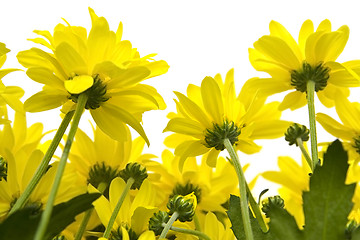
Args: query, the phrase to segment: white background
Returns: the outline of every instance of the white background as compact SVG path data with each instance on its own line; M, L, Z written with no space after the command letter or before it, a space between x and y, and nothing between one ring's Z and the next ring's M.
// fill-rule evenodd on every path
M137 48L142 56L152 53L158 53L157 59L166 60L170 66L169 73L144 82L155 87L165 100L168 107L165 111L152 111L144 114L144 127L151 143L151 148L144 150L160 156L164 148L162 141L167 134L162 132L167 123L166 114L175 110L173 91L186 92L186 88L189 83L199 85L204 77L221 73L224 77L229 68L235 68L236 85L239 90L244 82L251 77L263 77L268 75L254 71L248 60L248 50L258 38L269 33L268 27L270 20L275 20L283 24L296 39L302 23L307 19L311 19L316 27L321 21L327 18L332 22L333 30L344 24L350 26L350 38L344 51L337 61L341 62L360 58L360 19L357 1L293 1L289 0L275 1L224 1L174 0L112 1L108 0L86 1L77 0L47 1L43 0L29 1L2 1L0 17L0 39L11 51L8 55L8 60L4 67L24 68L15 60L17 52L36 46L25 39L37 37L32 31L36 29L53 31L54 27L64 18L73 26L85 26L89 31L91 24L88 7L93 8L98 16L104 16L108 21L112 30L115 32L121 20L124 27L123 39L129 40ZM251 155L239 154L243 164L250 162L251 166L246 174L249 180L256 174L264 170L277 169L277 155L290 155L299 160L300 152L295 146L289 146L283 139L261 141L257 142L264 146L260 154ZM7 85L19 85L26 91L23 101L43 87L27 78L24 72L11 73L2 80ZM43 122L46 130L55 129L60 123L59 110L53 110L43 113L27 114L29 124L39 121ZM308 126L306 107L295 111L284 111L283 119L299 122ZM318 141L331 141L335 138L326 134L318 124ZM328 113L336 118L333 109L325 109L317 102L315 111ZM88 122L84 118L80 126L91 134ZM270 186L267 182L260 181L256 191ZM358 100L359 89L351 93L351 101ZM270 99L281 100L284 95L279 94Z

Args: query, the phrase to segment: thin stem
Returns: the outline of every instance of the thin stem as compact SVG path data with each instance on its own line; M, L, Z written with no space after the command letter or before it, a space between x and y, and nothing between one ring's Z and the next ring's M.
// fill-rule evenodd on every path
M190 229L186 229L172 226L171 225L170 230L177 232L188 234L194 235L199 237L199 239L210 240L211 240L211 238L202 232L200 231ZM166 225L164 222L163 224L164 228Z
M159 239L165 239L167 234L170 229L172 225L177 219L179 217L179 213L175 211L172 215L169 220L164 227L164 228L161 233L159 237Z
M46 171L47 171L49 163L61 140L74 114L74 111L69 111L64 117L53 139L42 160L35 173L27 186L24 191L17 200L11 209L9 213L10 214L23 207L27 201L33 191Z
M240 202L242 218L244 226L245 234L247 240L253 240L253 234L250 222L250 218L249 214L248 203L247 197L246 182L238 156L232 145L228 138L224 139L224 144L229 154L238 177L240 193Z
M307 100L308 106L310 133L311 146L312 162L312 169L316 169L315 168L318 162L318 158L317 139L316 129L315 110L314 98L315 86L315 82L311 80L310 79L307 83Z
M260 226L261 230L265 233L269 230L268 229L262 215L260 210L259 205L254 198L247 183L246 184L246 188L249 199L249 201L251 208L254 213L257 220Z
M35 236L34 240L42 240L45 234L51 215L56 196L60 185L62 176L67 162L68 156L70 152L71 146L78 128L79 122L85 107L88 97L86 93L83 93L79 95L77 104L73 119L65 145L64 149L59 162L55 178L53 183L52 188L47 201L45 209L42 214L42 216L37 230Z
M107 226L103 236L105 238L109 238L112 228L117 216L124 201L126 196L134 182L135 182L135 179L131 177L127 180L126 185L117 203L113 211Z
M301 138L296 138L296 142L300 149L302 153L308 164L312 170L313 172L314 168L313 170L313 164L311 158L308 153L303 144L303 142Z
M81 223L80 227L79 227L78 231L75 236L74 240L81 240L91 216L92 212L93 212L94 208L92 208L86 211ZM98 186L98 188L97 188L101 194L104 192L107 186L107 184L103 182L101 182Z
M201 231L201 227L199 219L197 214L195 212L194 216L193 220L194 219L195 226L195 230L200 231Z

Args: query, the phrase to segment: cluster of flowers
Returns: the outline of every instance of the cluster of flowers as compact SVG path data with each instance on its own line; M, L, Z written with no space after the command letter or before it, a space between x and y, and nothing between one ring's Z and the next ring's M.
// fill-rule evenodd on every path
M44 85L43 89L23 102L19 101L25 92L20 87L6 86L1 82L0 100L1 127L0 138L0 222L5 220L20 208L32 208L35 214L44 214L35 239L42 239L47 227L46 213L51 213L52 206L69 200L81 194L98 192L102 195L92 203L95 207L77 216L75 221L54 239L168 239L235 239L226 213L230 194L239 195L238 177L242 181L242 167L236 168L236 162L229 148L249 154L258 153L262 147L254 142L259 139L272 139L281 137L293 123L280 119L282 110L289 109L294 110L311 103L311 86L325 107L335 107L342 124L325 114L318 113L316 118L326 131L341 139L350 156L347 183L360 182L360 104L349 102L349 87L360 87L360 61L334 62L345 47L350 31L346 25L333 32L329 20L322 21L315 31L312 21L305 21L301 28L298 42L277 22L270 22L270 34L260 38L249 51L251 63L256 70L267 72L270 78L253 78L247 81L239 93L235 91L234 71L230 70L223 79L220 75L204 78L200 86L189 84L186 95L176 91L176 111L169 114L169 121L164 131L174 132L165 139L165 146L175 151L164 150L159 160L155 155L143 153L143 148L149 141L141 124L143 113L150 110L165 109L165 102L155 88L140 82L165 73L169 67L165 61L153 59L155 53L142 57L129 41L122 39L122 23L115 32L111 31L105 18L97 16L93 10L89 8L92 27L89 33L82 27L60 24L55 27L53 34L47 31L35 31L40 37L30 40L43 46L17 53L18 62L27 69L26 73L29 78ZM288 156L279 158L280 171L269 171L258 175L283 186L278 191L285 202L285 208L294 216L299 227L304 226L304 216L302 210L302 192L308 189L309 175L316 165L317 156L314 164L309 156L303 158L302 166ZM60 107L63 120L52 141L42 142L44 135L42 122L27 127L25 112L38 112L52 109ZM84 110L89 110L94 122L93 135L89 136L77 126ZM360 224L360 189L357 185L353 209L348 218ZM267 96L293 89L281 102L267 102ZM63 150L62 157L53 155L71 121L71 125L65 145L60 144ZM0 42L0 68L4 63L9 50ZM0 69L0 78L18 69ZM225 149L229 151L231 160L218 155ZM8 117L8 106L15 111L12 123ZM139 138L132 138L129 126L139 134ZM304 147L297 135L293 143ZM255 179L246 186L251 189L255 183Z

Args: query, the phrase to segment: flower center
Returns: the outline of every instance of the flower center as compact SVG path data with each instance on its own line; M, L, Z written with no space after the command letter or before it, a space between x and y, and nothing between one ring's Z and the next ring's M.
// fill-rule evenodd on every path
M195 195L197 200L197 203L200 203L201 199L201 189L200 187L189 182L185 183L187 184L183 184L177 183L172 192L172 193L169 198L171 198L176 195L180 195L185 196L193 192L194 192Z
M103 194L107 198L109 198L109 188L111 181L115 178L119 176L119 171L117 168L113 169L112 167L106 165L105 162L101 162L103 163L97 163L90 168L89 175L88 180L87 178L88 183L92 184L97 189L100 183L105 183L107 187L106 188Z
M360 136L356 137L358 138L354 138L354 143L353 147L357 150L355 151L360 154Z
M4 178L5 181L7 181L7 163L3 157L1 155L0 158L0 180L1 182Z
M313 66L308 63L304 61L301 69L291 71L291 85L295 87L296 90L302 92L306 92L307 88L307 81L311 81L315 82L315 90L316 92L322 90L327 86L327 82L329 78L329 76L330 68L326 67L323 63L318 63L317 65Z
M93 84L90 88L83 92L88 95L88 99L86 104L85 107L87 109L95 109L100 107L102 103L107 101L111 97L107 97L106 94L107 91L106 86L101 80L98 75L95 75ZM77 103L78 99L78 98L80 94L72 94L68 97L74 102Z
M117 227L119 228L115 231L112 231L110 236L109 239L110 240L120 240L124 239L122 234L122 230L121 227ZM129 237L130 238L125 238L131 240L136 240L140 237L130 228L131 227L125 226L126 231L127 230Z
M206 129L205 138L205 143L204 145L209 148L215 147L216 150L221 150L221 151L225 149L224 142L225 139L229 139L229 140L233 146L238 140L238 136L239 136L241 132L241 129L232 121L225 120L221 125L217 123L213 123L213 128L211 129Z

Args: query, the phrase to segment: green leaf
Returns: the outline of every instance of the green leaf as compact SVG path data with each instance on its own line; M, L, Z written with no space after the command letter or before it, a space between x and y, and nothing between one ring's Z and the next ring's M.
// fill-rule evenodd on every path
M227 213L232 224L232 225L231 229L233 230L235 237L236 235L237 240L246 240L244 229L241 212L240 202L240 198L237 196L231 195L230 198L229 211L228 209ZM252 228L254 239L255 240L272 240L274 239L270 233L270 232L265 233L261 230L260 226L255 218L250 213L250 221Z
M310 180L310 192L303 192L303 200L305 219L305 226L304 230L305 234L305 239L310 240L334 240L345 239L345 229L347 222L347 218L353 206L352 199L355 188L355 184L345 185L345 180L348 168L348 155L344 150L340 141L336 140L329 146L327 151L324 155L324 161L322 166L317 166Z
M360 240L360 227L356 228L352 234L351 240Z
M78 196L68 201L55 206L45 235L44 240L50 240L60 233L70 224L75 221L75 216L93 207L92 202L96 200L100 195L99 193L94 193L90 194L86 193ZM26 207L15 212L5 219L0 225L0 240L18 239L25 240L33 240L37 227L40 221L42 211L38 212L34 212L34 208Z
M299 230L296 222L293 216L289 214L286 210L280 207L273 204L268 205L270 208L268 214L270 218L269 226L272 234L277 240L303 240L303 231Z

